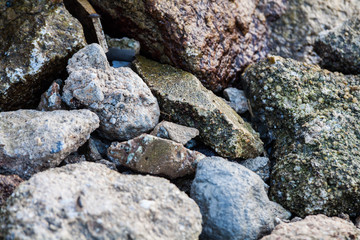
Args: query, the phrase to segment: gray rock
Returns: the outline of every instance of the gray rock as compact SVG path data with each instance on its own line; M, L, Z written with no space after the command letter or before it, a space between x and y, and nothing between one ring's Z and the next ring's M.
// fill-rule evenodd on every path
M192 128L173 123L172 122L162 121L155 128L150 134L161 138L169 139L182 144L184 145L192 139L199 135L199 131L195 128Z
M201 231L201 217L199 209L195 202L168 181L162 178L137 175L124 175L109 169L102 164L83 162L79 164L73 164L39 173L35 175L28 181L19 186L0 213L0 238L11 239L77 239L81 240L90 239L119 239L123 240L132 239L136 240L145 239L153 240L168 239L178 240L197 239Z
M108 150L108 158L118 166L125 166L142 173L146 173L162 175L172 179L195 173L195 171L197 162L206 156L198 152L189 150L181 144L165 139L159 138L155 136L146 134L142 134L142 135L126 142L113 142Z
M315 43L315 50L322 59L321 63L322 67L326 68L332 71L338 71L347 74L360 74L360 20L359 16L357 16L344 22L342 25L334 29L326 31L320 33Z
M0 110L15 110L26 107L35 107L39 100L41 94L45 91L44 86L49 86L52 80L57 78L61 71L65 68L67 59L75 52L86 45L81 25L75 18L73 18L60 1L39 0L39 1L26 0L20 1L1 1L0 6L1 10L0 17Z
M337 215L341 213L356 214L360 211L360 191L358 187L360 183L360 177L358 173L360 168L360 135L359 131L360 119L360 76L344 75L323 70L316 65L311 65L279 57L271 57L255 64L248 68L242 76L250 98L253 111L259 122L267 127L269 135L275 141L273 157L277 160L272 170L270 196L274 200L301 217L311 214L322 213L331 216Z
M16 174L23 178L28 178L35 173L49 168L58 166L60 162L86 142L90 135L99 125L99 119L95 114L87 110L66 111L62 110L47 112L43 112L32 110L20 110L13 112L4 112L0 113L0 174Z
M229 240L238 239L257 239L262 236L271 232L275 225L275 218L290 218L290 213L274 202L269 200L264 189L264 183L259 176L241 165L236 163L230 162L218 157L204 158L198 163L196 175L191 188L191 196L199 206L203 217L203 231L201 235L203 239Z
M117 171L117 169L116 165L112 162L105 159L101 159L101 160L96 161L96 163L102 164L109 168L109 169Z
M254 172L259 175L264 182L268 181L270 177L270 162L269 158L265 157L257 157L253 159L248 159L244 161L240 162L240 164Z
M290 240L319 239L330 240L353 239L360 239L360 232L352 223L337 217L328 217L324 215L318 214L320 215L308 216L303 220L298 221L289 223L283 223L277 226L271 234L271 235L262 238L261 240L285 240L292 239Z
M76 152L72 154L71 154L67 157L61 162L60 166L71 164L74 164L79 163L85 161L86 161L86 157L83 155L81 155Z
M154 128L158 122L160 113L158 104L156 99L141 78L129 68L121 68L117 69L110 67L103 50L98 44L91 44L78 52L69 60L69 64L67 68L70 74L64 85L63 99L66 104L72 108L84 107L96 113L100 119L100 127L98 131L100 135L110 140L127 140L135 137Z
M224 93L225 98L230 101L230 105L236 112L240 114L244 113L249 110L248 104L248 100L245 95L245 92L236 88L226 88L223 93Z
M43 111L47 111L60 110L64 109L62 102L61 96L60 94L61 88L63 85L63 81L60 79L54 81L47 91L42 94L40 102L37 108L37 110Z
M107 42L109 48L114 48L114 47L122 49L130 49L135 50L136 55L137 54L140 54L140 42L134 39L129 38L125 37L118 39L120 38L111 38L110 36L106 35L105 34Z
M213 93L205 88L195 76L189 73L173 67L155 62L139 56L135 62L136 70L148 85L158 99L163 117L168 120L179 124L198 129L200 133L200 137L203 142L211 147L220 155L226 157L239 158L237 157L249 158L256 157L263 152L263 144L258 134L251 128L250 124L246 123L231 107Z

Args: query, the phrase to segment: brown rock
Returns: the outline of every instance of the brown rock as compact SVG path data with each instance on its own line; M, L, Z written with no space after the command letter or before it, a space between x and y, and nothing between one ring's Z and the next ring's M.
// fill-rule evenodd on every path
M0 204L1 206L12 193L15 189L23 180L17 175L0 175Z
M152 174L163 175L171 179L172 179L195 173L195 170L197 161L205 157L204 155L198 152L189 150L182 145L178 143L151 135L143 134L142 135L126 142L113 142L108 150L108 158L118 166L122 165L143 173L148 173Z
M204 0L200 1L178 0L169 1L165 0L127 1L89 0L102 16L105 30L122 35L126 35L140 41L143 51L156 60L176 66L194 74L202 81L204 85L214 91L219 91L236 77L237 72L242 71L246 66L262 57L266 54L265 50L266 18L257 8L259 4L257 0Z

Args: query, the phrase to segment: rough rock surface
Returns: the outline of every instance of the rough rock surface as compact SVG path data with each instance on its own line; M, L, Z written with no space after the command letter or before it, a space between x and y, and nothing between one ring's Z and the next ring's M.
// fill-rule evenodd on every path
M63 85L63 80L59 79L53 82L47 91L42 94L40 102L36 110L45 111L61 110L65 108L64 107L62 103L61 95L60 94L61 88Z
M215 91L219 91L231 81L235 79L237 72L241 71L249 64L266 55L266 17L258 10L259 0L237 0L233 1L223 0L197 0L193 1L183 0L125 1L89 0L102 16L105 28L109 32L126 35L140 41L142 50L153 58L163 63L167 63L190 72L197 76L205 86Z
M360 86L360 77L331 72L321 69L317 66L298 62L294 60L277 57L270 57L246 69L243 78L250 97L253 113L259 118L261 124L266 124L269 138L275 139L274 155L276 162L272 172L271 197L288 209L300 216L322 213L328 215L337 215L341 213L358 213L360 209L360 191L358 187L360 183L360 178L358 172L360 168Z
M195 202L168 181L162 178L137 175L124 175L109 169L103 164L84 162L79 164L73 164L39 173L35 175L28 181L19 186L0 213L0 238L31 239L56 239L77 239L81 240L90 239L132 239L136 240L145 239L153 240L162 239L196 240L201 232L201 217L199 209Z
M240 164L254 172L259 175L264 182L268 181L270 177L270 162L269 158L265 157L255 157L257 158L250 159L240 162Z
M150 134L161 138L169 139L176 142L180 143L184 145L189 141L199 135L199 131L195 128L191 128L181 125L170 122L164 121L163 121L158 124Z
M126 49L130 49L134 50L136 54L140 54L140 43L134 39L128 38L129 37L115 38L111 38L110 36L106 35L106 40L109 48L115 48Z
M236 88L230 87L232 88L226 88L223 93L224 93L225 98L229 101L230 101L230 105L236 112L240 114L244 113L249 110L248 104L248 100L245 95L245 92Z
M313 50L313 45L317 36L320 32L334 28L352 16L360 15L360 5L358 0L291 0L286 2L286 11L278 20L268 24L270 25L271 33L269 37L269 47L272 54L295 59L300 61L304 61L308 63L318 63L320 59Z
M358 16L347 21L340 26L334 29L326 31L320 33L315 43L315 50L322 59L321 66L332 71L337 71L348 74L360 74L360 17Z
M318 215L308 216L303 220L292 223L283 223L277 226L270 235L262 238L261 240L301 240L322 239L331 240L360 239L360 232L352 223L337 217L331 217L331 218L321 214Z
M83 110L65 111L61 110L49 112L43 112L32 110L20 110L13 112L4 112L0 113L0 174L16 174L23 178L28 178L35 173L51 167L55 167L59 165L61 161L71 153L75 151L86 142L90 135L99 125L99 120L96 115L88 110Z
M230 162L218 157L204 158L198 163L196 175L191 188L191 196L199 206L203 217L203 230L201 237L204 239L214 240L225 239L229 240L256 239L266 234L270 233L275 226L275 218L285 219L290 217L290 213L276 203L269 200L264 188L264 183L259 176L241 165L236 163Z
M221 99L201 85L200 81L193 75L187 72L149 60L143 57L138 57L135 63L136 70L148 85L157 98L164 118L170 121L198 129L200 133L200 138L222 156L235 158L239 157L248 158L259 156L263 151L263 144L260 139L258 134L251 128L250 124L246 123L234 110Z
M189 150L181 144L169 140L146 134L142 134L142 135L126 142L113 142L108 150L108 158L118 166L122 165L143 173L162 175L172 179L195 173L195 171L197 162L206 156L198 152Z
M63 95L63 99L66 104L72 108L84 107L96 113L100 119L100 123L99 134L110 140L127 140L135 137L154 128L158 122L160 113L158 104L156 99L141 78L129 68L126 67L117 69L110 67L103 49L97 44L92 44L87 46L78 52L69 60L69 64L67 68L70 75L65 83Z
M21 0L17 1L0 1L0 110L14 110L23 107L35 107L40 96L48 87L53 79L65 68L67 59L75 52L86 44L81 26L79 22L71 16L60 1L42 0L37 1L27 0Z
M4 176L6 175L0 175L0 206L5 203L6 199L10 196L15 189L23 180L19 176L15 175L10 175Z

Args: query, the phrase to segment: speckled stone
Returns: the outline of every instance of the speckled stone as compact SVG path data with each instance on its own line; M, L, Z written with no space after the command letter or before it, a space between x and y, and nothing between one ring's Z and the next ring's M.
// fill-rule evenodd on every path
M252 108L260 123L266 125L268 129L268 137L275 140L274 155L276 162L272 172L270 197L300 216L321 213L328 215L337 215L341 213L353 214L360 212L360 178L358 173L360 169L360 77L331 72L321 69L315 65L310 65L292 60L279 57L271 57L249 67L243 75L244 82L250 98Z
M0 175L0 207L1 209L1 205L5 203L6 200L12 193L21 182L23 182L23 179L16 175Z

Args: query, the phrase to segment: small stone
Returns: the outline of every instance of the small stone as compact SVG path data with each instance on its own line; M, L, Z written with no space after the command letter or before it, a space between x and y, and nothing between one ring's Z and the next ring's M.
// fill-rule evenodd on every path
M245 95L245 92L241 90L234 88L226 88L224 91L224 95L226 99L230 101L230 105L236 112L240 114L244 113L249 110L248 104L248 100Z
M129 38L125 37L118 39L120 38L111 38L110 36L106 35L105 35L107 42L109 48L115 48L126 49L130 49L135 50L136 55L140 54L140 42L134 39Z
M40 102L37 108L37 110L44 111L63 110L65 109L62 105L62 101L60 93L60 92L64 82L60 79L54 81L47 91L42 94Z
M158 124L150 134L161 138L169 139L182 144L184 145L192 139L199 135L199 131L197 129L184 126L170 122L164 121L163 121Z
M248 159L244 161L240 162L240 164L259 175L264 182L268 181L270 177L270 162L269 158L265 157L259 157L252 159Z

